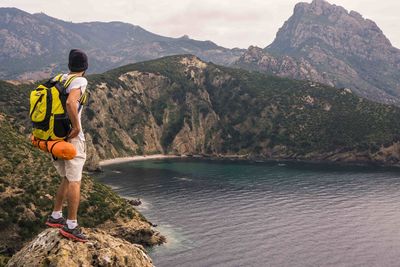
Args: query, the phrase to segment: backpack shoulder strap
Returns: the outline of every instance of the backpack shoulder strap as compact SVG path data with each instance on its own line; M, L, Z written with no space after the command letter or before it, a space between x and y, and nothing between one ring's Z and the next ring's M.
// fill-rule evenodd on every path
M67 88L68 88L68 87L72 82L76 77L77 79L77 76L75 75L73 75L67 79L64 84L64 87Z
M52 80L56 81L57 82L61 82L63 75L64 74L59 74L55 76Z

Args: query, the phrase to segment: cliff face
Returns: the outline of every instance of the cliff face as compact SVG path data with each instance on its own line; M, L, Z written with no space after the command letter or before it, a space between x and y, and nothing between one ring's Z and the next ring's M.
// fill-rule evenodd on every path
M257 51L258 56L254 56L254 48L250 48L238 61L237 65L245 68L254 69L287 77L304 79L304 78L338 87L346 87L350 88L360 95L376 101L399 104L400 90L400 50L393 47L390 42L375 23L368 19L364 19L361 15L354 11L349 12L340 6L332 5L323 0L315 0L311 3L300 3L296 5L293 15L287 20L277 34L274 42L262 51ZM286 65L288 61L293 63L289 66L290 70L281 69L281 65Z
M92 87L94 92L85 121L89 143L94 144L95 158L101 159L132 155L133 154L173 153L183 154L206 153L210 145L210 129L217 124L218 117L212 108L212 104L208 93L204 86L204 70L208 65L194 57L181 57L175 66L171 66L181 76L176 80L158 73L135 70L124 71L115 75L111 73L94 77L101 81Z
M229 64L236 60L244 51L240 49L227 49L209 41L199 41L191 39L186 36L179 38L171 38L153 34L138 26L120 22L101 23L103 22L77 23L67 22L50 17L42 13L38 14L31 14L15 8L0 8L0 59L2 63L0 67L0 79L42 79L62 70L66 71L67 64L66 60L69 50L74 47L82 48L88 53L90 64L89 72L98 73L130 63L157 58L168 55L191 53L196 55L205 60L210 60L222 64Z

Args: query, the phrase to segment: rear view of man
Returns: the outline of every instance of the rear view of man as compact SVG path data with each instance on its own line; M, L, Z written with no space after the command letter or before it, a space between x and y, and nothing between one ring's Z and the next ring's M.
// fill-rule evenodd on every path
M68 96L66 104L67 113L71 122L72 128L68 136L68 142L73 144L77 151L76 157L71 160L64 160L60 159L54 160L54 165L62 179L62 181L55 196L53 212L48 218L46 222L47 226L61 228L59 233L68 238L83 242L87 241L86 237L82 232L77 221L77 215L80 199L80 188L83 168L86 158L85 138L82 130L81 121L81 115L82 111L80 101L81 97L85 92L87 85L87 80L83 77L88 67L88 60L85 53L77 49L72 49L69 54L69 62L68 66L70 71L68 74L63 74L61 82L65 83L71 81L67 89ZM62 206L65 199L68 203L68 214L66 221L62 214Z

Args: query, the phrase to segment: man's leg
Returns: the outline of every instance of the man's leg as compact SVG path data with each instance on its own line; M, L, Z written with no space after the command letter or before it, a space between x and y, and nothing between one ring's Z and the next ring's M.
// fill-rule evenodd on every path
M66 161L58 159L60 160L53 161L53 163L58 173L61 177L63 177L56 194L54 198L54 203L53 210L51 214L47 219L45 224L50 227L54 227L59 228L64 226L65 224L65 220L62 215L62 209L63 203L66 198L68 187L68 181L65 177L66 175L65 166L65 162Z
M68 216L66 221L66 225L61 229L60 228L60 233L64 236L78 241L85 242L89 239L85 236L82 232L80 227L78 227L77 215L80 199L80 191L83 167L86 159L85 143L78 138L75 138L70 140L77 150L77 154L75 158L71 160L66 161L66 174L68 181L67 202L68 200Z
M62 208L64 200L66 199L69 188L69 183L66 177L63 177L62 181L58 189L57 193L55 197L54 203L54 207L53 211L55 212L62 211Z
M71 181L70 179L68 186L67 201L68 199L68 216L66 221L66 225L60 230L60 234L68 238L83 242L89 241L85 235L82 231L80 227L78 226L77 215L80 199L80 185L81 185L80 181Z
M77 220L77 215L80 199L80 185L81 185L80 181L70 181L68 184L67 198L68 200L68 220Z

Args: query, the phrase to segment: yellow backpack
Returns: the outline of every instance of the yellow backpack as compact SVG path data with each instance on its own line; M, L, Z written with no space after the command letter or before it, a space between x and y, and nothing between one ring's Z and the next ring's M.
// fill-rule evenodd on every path
M66 90L71 83L77 76L72 76L63 83L62 82L62 74L59 74L54 78L39 86L30 93L30 118L32 122L32 133L35 138L43 140L58 140L65 139L68 135L71 129L71 123L68 117L66 106L66 101L68 97ZM87 94L82 94L80 101L80 107L87 102Z

